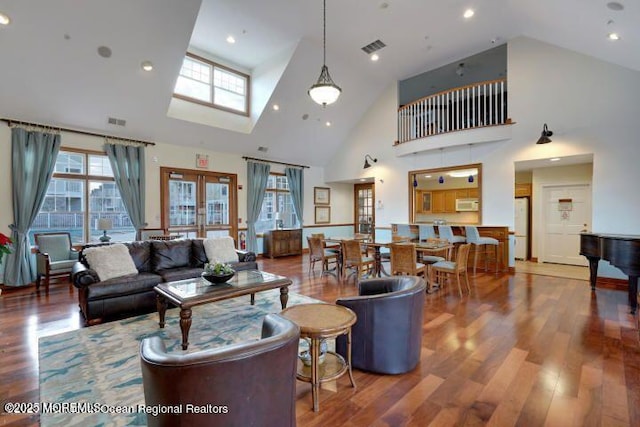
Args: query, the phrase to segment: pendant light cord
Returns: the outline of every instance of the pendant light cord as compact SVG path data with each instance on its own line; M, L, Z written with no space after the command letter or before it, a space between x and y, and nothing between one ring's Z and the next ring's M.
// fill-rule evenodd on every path
M323 66L326 65L326 0L323 0Z

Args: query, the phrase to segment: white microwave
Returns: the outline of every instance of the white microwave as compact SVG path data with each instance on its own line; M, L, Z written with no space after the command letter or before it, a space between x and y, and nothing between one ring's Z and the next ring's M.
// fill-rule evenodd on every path
M479 205L479 203L477 199L456 199L456 211L478 211Z

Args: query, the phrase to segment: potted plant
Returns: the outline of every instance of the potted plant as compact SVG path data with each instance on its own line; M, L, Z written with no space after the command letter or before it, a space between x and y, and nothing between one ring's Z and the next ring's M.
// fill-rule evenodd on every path
M3 256L6 254L10 254L11 252L10 247L12 243L12 241L9 237L2 233L0 233L0 265L2 262Z
M202 277L210 282L215 283L222 283L226 282L232 278L235 274L235 270L228 264L219 262L212 263L206 263L203 270Z

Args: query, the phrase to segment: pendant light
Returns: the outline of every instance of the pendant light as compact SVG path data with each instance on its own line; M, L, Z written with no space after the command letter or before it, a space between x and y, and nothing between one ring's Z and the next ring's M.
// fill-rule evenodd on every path
M334 103L338 98L341 93L341 88L334 83L330 77L328 68L326 65L326 0L323 0L323 64L320 75L317 82L307 91L313 101L325 107L330 104Z
M471 150L472 144L469 144L469 162L471 165L472 161ZM469 183L473 183L474 181L473 173L468 176L468 181Z

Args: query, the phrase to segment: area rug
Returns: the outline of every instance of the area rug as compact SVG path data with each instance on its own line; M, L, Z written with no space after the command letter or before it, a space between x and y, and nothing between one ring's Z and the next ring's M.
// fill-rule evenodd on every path
M169 353L182 353L178 309L167 310L165 329L160 329L158 325L158 314L154 313L59 334L39 337L40 400L42 404L50 405L49 410L41 411L41 426L122 426L126 425L143 426L147 424L146 414L137 412L137 405L144 405L144 395L141 374L139 352L140 341L145 337L160 336L164 342ZM263 319L266 314L281 312L279 293L277 289L256 294L255 306L249 305L249 296L236 298L205 305L194 307L189 338L188 353L243 341L259 339ZM288 306L305 303L317 303L321 301L289 292Z

